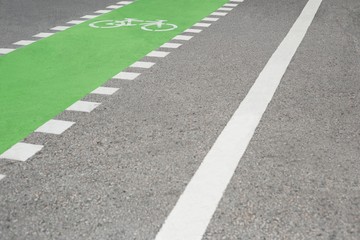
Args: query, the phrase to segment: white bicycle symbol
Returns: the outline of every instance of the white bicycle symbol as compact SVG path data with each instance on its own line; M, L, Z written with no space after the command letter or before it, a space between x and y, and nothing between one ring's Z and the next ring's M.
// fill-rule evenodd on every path
M117 28L122 27L135 26L140 25L142 30L149 31L169 31L173 30L177 28L177 25L169 23L165 23L168 21L166 20L147 21L129 18L126 18L123 20L103 20L91 23L89 26L95 28Z

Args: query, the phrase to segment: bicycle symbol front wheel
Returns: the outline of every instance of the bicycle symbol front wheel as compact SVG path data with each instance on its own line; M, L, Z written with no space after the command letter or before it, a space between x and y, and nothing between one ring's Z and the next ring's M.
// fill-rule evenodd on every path
M170 31L175 29L178 27L174 24L170 24L166 23L160 26L159 28L157 24L152 24L144 25L140 28L146 31Z

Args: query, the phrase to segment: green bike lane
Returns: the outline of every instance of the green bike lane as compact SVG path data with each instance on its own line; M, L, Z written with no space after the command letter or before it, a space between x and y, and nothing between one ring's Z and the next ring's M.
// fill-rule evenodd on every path
M1 98L0 105L0 154L24 138L44 123L63 111L69 106L86 95L121 71L188 28L224 4L227 0L204 0L200 1L186 0L173 1L155 0L138 0L132 4L93 19L47 38L41 40L6 55L0 57L0 94ZM112 28L92 28L88 24L102 20L122 20L126 18L133 18L146 21L165 20L178 27L171 31L165 31L159 32L142 30L140 26Z

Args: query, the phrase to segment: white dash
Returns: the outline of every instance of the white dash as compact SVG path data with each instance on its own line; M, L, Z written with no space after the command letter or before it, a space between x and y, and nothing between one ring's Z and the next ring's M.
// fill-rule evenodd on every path
M53 28L50 29L53 30L58 31L62 31L67 29L71 27L69 26L57 26Z
M232 8L222 7L217 10L219 11L230 11L234 9Z
M92 19L97 17L100 15L84 15L86 16L82 16L81 18L86 19Z
M35 42L36 41L26 40L21 40L12 44L17 45L19 45L24 46L29 45Z
M172 39L175 40L183 40L187 41L191 39L192 37L193 39L193 36L181 35L178 35Z
M115 93L115 92L119 90L119 88L105 87L99 87L90 93L94 94L107 95L111 95Z
M34 131L37 132L53 134L57 134L57 135L61 134L73 125L75 122L66 121L60 120L52 120L54 119L50 120Z
M181 46L183 44L175 43L166 43L162 45L161 44L161 48L177 48Z
M122 7L124 6L118 5L111 5L105 8L113 9L117 9Z
M214 12L210 15L217 16L225 16L228 14L225 12Z
M132 3L132 1L121 1L116 4L122 4L127 5Z
M72 105L65 110L72 111L86 112L88 113L90 112L100 105L101 103L94 102L82 101L77 101Z
M44 32L37 34L32 37L45 38L53 35L56 33L47 33Z
M4 177L5 179L5 175L0 174L0 179L1 181Z
M159 51L153 51L149 53L145 56L152 57L162 57L160 58L165 57L171 52Z
M95 11L95 13L98 13L103 14L111 12L111 10L97 10L99 11Z
M140 74L141 73L125 72L121 72L113 77L114 79L125 80L133 80L139 76Z
M218 18L207 17L202 20L204 21L209 21L214 22L219 20L219 18Z
M129 67L140 68L145 68L147 69L152 67L155 63L151 62L146 62L138 61L134 63Z
M87 20L73 20L66 23L70 24L74 24L75 25L80 24L85 22Z
M261 119L292 59L296 51L303 39L320 6L322 0L309 0L304 9L286 36L271 57L242 102L213 145L196 172L190 181L173 209L162 226L155 240L181 240L186 239L197 240L201 240L212 217L247 147Z
M222 6L227 7L237 7L238 5L239 4L227 3Z
M0 48L0 54L6 54L11 52L15 50L16 49L6 48Z
M38 145L20 142L14 145L9 149L2 154L1 153L0 158L2 158L12 160L25 161L32 157L33 156L44 147L42 145Z
M197 23L192 26L194 27L208 27L212 24L208 23Z
M184 31L186 33L198 33L202 32L202 29L193 29L191 28Z
M235 2L239 3L245 1L243 0L230 0L230 2Z

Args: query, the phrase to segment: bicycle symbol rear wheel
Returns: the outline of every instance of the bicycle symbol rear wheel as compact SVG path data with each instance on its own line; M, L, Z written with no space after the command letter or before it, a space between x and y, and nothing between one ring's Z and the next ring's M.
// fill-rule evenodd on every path
M88 25L92 27L95 28L115 28L120 27L125 25L124 21L108 20L104 20L100 21L94 22Z

